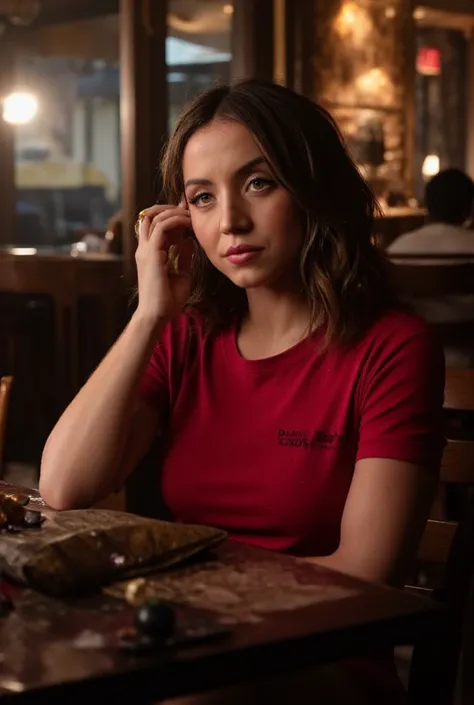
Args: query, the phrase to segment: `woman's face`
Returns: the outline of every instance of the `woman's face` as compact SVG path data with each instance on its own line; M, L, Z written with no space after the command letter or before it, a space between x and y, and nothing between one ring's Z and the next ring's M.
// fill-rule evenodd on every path
M299 260L303 237L302 219L292 197L276 180L261 150L250 132L242 125L236 122L214 121L191 136L184 153L183 170L186 197L196 238L212 264L235 284L246 289L259 287L274 288L286 288L295 286L298 279Z

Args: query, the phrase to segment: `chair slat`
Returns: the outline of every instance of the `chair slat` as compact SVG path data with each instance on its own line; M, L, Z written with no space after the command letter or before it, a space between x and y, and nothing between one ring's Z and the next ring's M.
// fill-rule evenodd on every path
M429 598L433 598L434 590L430 588L419 586L405 585L405 591L409 593L420 597Z
M443 483L452 484L474 485L474 441L454 440L448 440L442 457L440 481Z
M13 379L11 376L5 376L0 379L0 479L3 475L3 452L4 448L7 417L8 408L9 404L9 400Z
M443 564L447 562L456 531L458 523L450 522L429 520L421 541L418 553L418 558L429 563Z
M462 368L448 367L446 370L446 377L444 407L448 409L470 411L474 411L474 369L466 369Z
M418 552L418 558L422 563L435 564L442 573L442 578L431 596L445 606L445 617L436 628L436 632L425 637L421 636L414 648L410 672L409 686L410 702L440 705L453 701L460 654L465 647L462 636L469 610L469 596L472 592L472 579L474 572L474 500L469 490L474 484L474 441L464 440L449 440L443 454L440 478L440 490L447 495L451 485L458 485L456 496L463 485L461 492L468 501L460 512L459 522L438 521L430 520L427 524ZM469 424L470 412L474 411L474 370L448 368L446 372L445 409L468 412L462 424ZM427 588L406 586L409 591L428 596ZM445 290L444 294L454 292Z

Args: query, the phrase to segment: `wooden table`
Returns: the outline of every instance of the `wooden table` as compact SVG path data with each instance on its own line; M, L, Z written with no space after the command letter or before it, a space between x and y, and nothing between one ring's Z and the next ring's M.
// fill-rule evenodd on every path
M183 608L180 618L184 619L197 608L212 607L219 620L231 625L230 634L221 640L184 648L168 649L146 656L133 656L112 647L118 629L132 625L134 610L124 603L102 595L82 600L59 601L17 587L12 591L16 609L0 621L0 696L4 704L49 704L151 702L234 684L243 677L262 677L298 667L312 666L364 654L391 645L412 643L418 632L434 623L432 608L429 603L399 591L363 582L305 562L227 541L204 561L164 573L160 579L164 593L181 603L187 602L193 609ZM98 648L84 648L84 633L109 645ZM37 493L31 492L32 503L40 502ZM0 489L19 490L1 482Z

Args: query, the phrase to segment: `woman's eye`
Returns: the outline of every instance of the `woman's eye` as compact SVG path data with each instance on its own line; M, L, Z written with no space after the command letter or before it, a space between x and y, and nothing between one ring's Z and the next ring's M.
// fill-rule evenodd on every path
M270 180L265 179L261 178L253 178L249 184L249 186L251 186L253 190L257 191L261 191L271 186L271 184Z
M189 200L190 203L194 205L206 205L210 203L211 198L211 194L210 194L206 192L202 192L204 193L199 193L190 199Z

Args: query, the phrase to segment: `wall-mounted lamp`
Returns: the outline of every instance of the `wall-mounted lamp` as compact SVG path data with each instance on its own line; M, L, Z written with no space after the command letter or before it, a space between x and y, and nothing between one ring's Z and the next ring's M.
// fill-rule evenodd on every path
M38 102L36 98L32 93L14 92L3 98L3 119L7 122L16 125L22 125L27 124L33 120L38 111Z
M440 160L438 155L434 154L430 154L425 157L423 162L422 169L422 174L425 179L433 177L440 172Z

